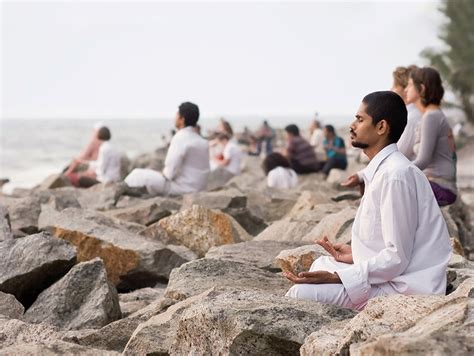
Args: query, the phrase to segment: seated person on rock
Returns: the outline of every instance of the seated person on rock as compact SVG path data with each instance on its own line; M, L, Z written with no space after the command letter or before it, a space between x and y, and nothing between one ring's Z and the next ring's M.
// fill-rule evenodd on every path
M289 159L292 169L298 174L306 174L320 171L321 166L312 147L309 142L300 135L299 129L296 125L292 124L285 127L287 145L285 155Z
M267 155L262 164L262 167L267 177L267 186L271 188L288 189L292 188L296 186L298 182L298 178L296 173L291 167L288 159L281 154L276 152Z
M154 195L177 195L200 191L206 188L209 171L209 147L208 142L193 130L199 120L199 109L197 105L189 102L185 102L179 106L175 121L178 131L172 138L166 157L163 172L158 172L151 169L134 169L125 179L125 183L130 187L145 187L149 194Z
M226 170L234 175L239 175L241 171L241 167L242 151L238 145L235 141L231 139L229 135L225 133L219 133L216 138L217 142L223 149L222 153L214 157L211 162L211 169L213 170L221 168Z
M97 161L88 161L80 159L76 159L71 165L65 175L75 187L87 188L98 183L116 182L120 180L121 166L121 155L110 143L111 135L110 130L106 127L101 127L97 132L97 140L100 142ZM88 170L84 172L74 172L75 167L81 163L89 165Z
M326 152L327 161L321 163L322 167L322 172L327 176L333 168L344 170L346 169L348 164L347 160L345 147L344 140L340 137L336 135L336 131L332 125L326 125L324 128L324 138L323 145Z
M352 145L362 149L371 161L361 174L365 183L365 193L357 212L353 225L351 246L347 245L333 244L326 238L317 242L333 256L320 257L313 262L309 272L304 272L296 276L288 272L283 275L295 283L286 295L295 298L310 299L325 303L361 310L371 298L395 294L411 295L415 294L444 295L446 291L446 268L451 255L451 247L447 227L428 180L423 172L398 151L396 143L399 139L407 122L407 110L401 97L394 92L382 91L369 94L363 100L350 128Z

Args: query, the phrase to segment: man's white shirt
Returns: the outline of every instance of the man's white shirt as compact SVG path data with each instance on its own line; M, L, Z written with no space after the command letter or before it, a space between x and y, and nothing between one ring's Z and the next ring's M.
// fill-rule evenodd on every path
M96 175L99 182L106 183L112 181L120 181L121 161L121 155L107 140L101 144L98 152L98 156L97 161L90 161L90 167L95 170Z
M391 144L380 151L363 171L359 172L365 183L365 192L353 223L351 244L354 264L337 272L353 304L360 304L367 300L372 285L376 285L389 294L445 294L446 286L446 268L451 256L451 246L445 221L436 201L429 183L424 174L397 150L396 144Z
M164 177L170 182L170 194L180 194L204 190L207 184L207 180L209 173L209 149L208 142L195 132L192 127L185 127L177 132L172 139L166 157L163 172Z
M242 151L238 145L234 140L229 140L225 146L222 154L224 159L230 161L225 168L230 172L235 175L239 175L241 171L241 167Z

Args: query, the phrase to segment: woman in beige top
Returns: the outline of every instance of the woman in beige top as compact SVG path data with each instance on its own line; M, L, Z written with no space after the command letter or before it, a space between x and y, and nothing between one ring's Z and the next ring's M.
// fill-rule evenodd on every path
M423 115L416 137L414 149L416 157L413 163L424 172L429 180L438 204L442 206L453 204L457 197L456 178L456 155L453 135L449 123L440 108L440 104L444 94L444 90L439 73L435 69L428 67L414 69L411 73L406 92L407 103L414 103Z

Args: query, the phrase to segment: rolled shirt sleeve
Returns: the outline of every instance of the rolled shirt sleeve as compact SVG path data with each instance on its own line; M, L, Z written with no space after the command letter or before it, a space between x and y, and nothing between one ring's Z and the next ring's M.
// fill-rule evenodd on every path
M337 272L352 302L356 305L368 300L371 285L384 283L390 281L404 272L410 261L413 249L418 220L417 211L417 206L414 202L413 197L416 193L407 182L394 178L386 181L382 188L380 211L381 228L384 247L379 253L372 257L361 261L354 261L353 265ZM364 239L371 239L375 236L363 236Z

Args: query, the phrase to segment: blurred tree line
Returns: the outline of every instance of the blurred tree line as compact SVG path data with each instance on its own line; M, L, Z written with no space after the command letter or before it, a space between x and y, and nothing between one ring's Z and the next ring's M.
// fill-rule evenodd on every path
M429 47L422 52L422 56L428 59L433 67L437 68L458 100L458 103L446 103L464 111L466 117L469 122L474 123L474 0L443 0L439 9L446 17L448 21L440 29L439 37L446 45L446 49L442 50L435 50Z

